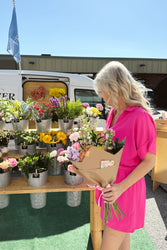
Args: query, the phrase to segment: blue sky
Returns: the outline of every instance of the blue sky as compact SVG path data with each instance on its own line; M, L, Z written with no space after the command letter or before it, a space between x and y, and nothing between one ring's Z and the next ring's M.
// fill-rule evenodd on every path
M117 57L140 58L167 58L167 0L84 0L16 0L16 10L19 34L20 48L21 55L33 55L50 54L53 56L67 56L90 57ZM0 0L0 54L8 54L7 50L8 32L12 16L13 0Z

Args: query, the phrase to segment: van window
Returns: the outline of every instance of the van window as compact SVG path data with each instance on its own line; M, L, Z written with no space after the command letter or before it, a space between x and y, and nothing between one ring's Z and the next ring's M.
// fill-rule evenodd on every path
M98 103L102 104L104 109L103 108L102 116L99 118L106 119L105 108L105 104L104 99L100 98L96 93L94 90L82 89L76 89L75 88L74 93L75 100L80 99L81 102L84 103L89 103L90 107L96 107L97 102Z

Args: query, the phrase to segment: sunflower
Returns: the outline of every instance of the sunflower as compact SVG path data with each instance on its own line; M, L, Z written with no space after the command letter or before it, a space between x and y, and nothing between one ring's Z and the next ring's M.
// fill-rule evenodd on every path
M61 140L62 142L65 146L67 137L66 134L63 132L57 132L57 139L58 139L56 143L60 142Z
M49 135L53 136L57 134L57 132L53 130L52 129L49 133Z
M43 142L46 143L50 143L52 140L52 136L48 135L45 135L43 138Z

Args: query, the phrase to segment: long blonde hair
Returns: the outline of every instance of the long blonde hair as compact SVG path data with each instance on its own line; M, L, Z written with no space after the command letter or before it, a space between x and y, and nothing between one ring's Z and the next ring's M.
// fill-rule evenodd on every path
M125 66L119 62L115 61L111 61L103 67L97 75L94 81L94 86L96 93L100 96L102 91L104 91L109 94L109 98L112 98L112 102L116 108L118 105L118 98L120 94L124 101L127 106L137 106L141 107L147 111L149 113L151 113L151 109L150 104L146 97L146 95L147 91L145 86L141 83L133 78L131 74Z

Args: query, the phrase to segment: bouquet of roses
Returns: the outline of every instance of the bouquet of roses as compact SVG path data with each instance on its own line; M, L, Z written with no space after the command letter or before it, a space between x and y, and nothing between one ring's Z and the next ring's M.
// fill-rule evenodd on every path
M89 135L87 134L84 139L83 130L84 125L81 131L78 132L78 138L72 134L69 136L74 139L77 140L72 146L67 148L67 157L72 163L68 169L68 170L76 173L86 178L89 186L95 187L99 189L102 189L108 185L110 185L115 181L120 161L125 140L119 142L117 137L115 140L113 140L114 132L112 129L105 131L103 135L97 133L89 128L90 132ZM126 216L115 201L112 205L115 214L119 221L119 214L123 219L123 215ZM105 203L104 218L105 222L108 222L109 214L112 220L111 208L109 203ZM74 151L74 144L76 149ZM78 155L76 152L78 149Z

